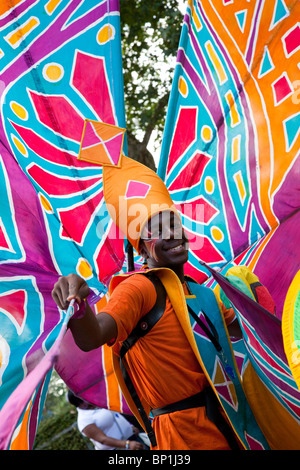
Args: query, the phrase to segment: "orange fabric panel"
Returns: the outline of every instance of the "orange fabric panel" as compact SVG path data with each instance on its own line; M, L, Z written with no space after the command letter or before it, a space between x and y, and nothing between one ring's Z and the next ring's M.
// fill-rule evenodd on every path
M29 450L28 437L28 420L29 420L32 403L32 400L28 405L24 415L23 420L17 429L17 435L14 435L10 446L10 450Z
M110 349L107 344L102 347L103 361L106 373L105 380L106 380L107 398L108 402L107 403L109 409L116 411L122 411L122 398L118 382L116 376L114 372L113 363L113 359L111 353L111 347Z

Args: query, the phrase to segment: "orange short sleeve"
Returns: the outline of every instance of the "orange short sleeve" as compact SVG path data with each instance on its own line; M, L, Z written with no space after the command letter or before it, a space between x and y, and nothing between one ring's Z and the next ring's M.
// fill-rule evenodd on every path
M112 316L117 323L118 335L114 340L114 342L121 342L125 340L141 318L149 312L154 305L157 297L155 288L150 280L145 276L141 274L134 274L120 283L113 292L107 304L102 311Z

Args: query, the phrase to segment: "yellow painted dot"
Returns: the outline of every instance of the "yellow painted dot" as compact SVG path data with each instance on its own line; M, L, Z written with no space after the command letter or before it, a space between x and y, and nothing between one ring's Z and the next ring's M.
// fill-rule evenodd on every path
M182 96L186 97L188 94L188 86L186 81L182 76L181 78L180 76L178 85L179 91L180 92Z
M9 103L12 110L15 114L17 116L23 120L27 120L28 118L28 113L26 109L21 105L14 101L13 101Z
M211 141L213 136L213 132L210 126L206 125L204 125L201 130L201 134L202 140L206 142L210 142Z
M60 80L63 76L64 72L63 67L59 64L52 63L45 65L45 66L43 70L43 75L45 79L52 82L56 82Z
M210 177L206 177L205 180L205 189L208 194L212 194L214 190L214 182L212 178Z
M91 277L93 275L91 266L90 265L87 260L82 258L82 259L79 260L77 267L77 271L80 276L86 279Z
M213 238L215 242L219 242L223 241L224 237L224 235L222 231L217 227L215 226L216 227L212 227L211 232L212 238Z
M53 209L50 203L46 198L46 197L41 194L39 194L40 199L43 207L46 211L46 212L51 213L53 213Z
M104 26L98 31L97 36L97 40L99 44L104 44L109 41L109 40L114 39L115 34L115 30L113 26L109 24Z
M14 144L18 150L23 156L28 157L28 153L26 148L24 144L21 141L21 140L16 137L17 136L12 135L12 139L14 143Z

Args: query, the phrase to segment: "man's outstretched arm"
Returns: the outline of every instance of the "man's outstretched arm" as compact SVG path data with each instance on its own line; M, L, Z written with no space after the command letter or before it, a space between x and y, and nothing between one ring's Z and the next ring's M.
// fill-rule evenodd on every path
M117 337L117 325L115 321L110 315L103 313L95 316L86 299L89 294L90 290L86 282L80 277L75 274L68 274L70 275L60 277L53 289L52 296L54 300L60 309L67 310L70 300L75 299L79 306L83 300L85 303L85 313L79 318L71 318L68 324L75 342L80 349L84 351L89 351L97 348Z

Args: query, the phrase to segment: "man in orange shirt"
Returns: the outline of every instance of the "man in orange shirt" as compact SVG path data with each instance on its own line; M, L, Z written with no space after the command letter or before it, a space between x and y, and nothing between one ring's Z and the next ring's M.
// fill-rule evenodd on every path
M165 310L161 318L146 336L139 339L127 353L127 361L138 393L153 411L154 416L156 410L177 402L196 396L196 402L191 405L189 401L183 407L155 416L153 422L157 445L156 450L226 450L231 448L225 436L208 417L202 397L198 400L199 392L210 389L209 383L183 331L170 300L167 295ZM154 306L157 296L155 288L151 281L140 272L123 280L114 290L106 307L95 317L87 303L84 317L71 319L69 325L76 342L81 349L88 350L98 347L106 343L110 344L117 355L122 344L142 317ZM170 211L163 211L153 216L141 232L140 251L150 269L166 268L174 272L182 284L184 293L188 296L188 287L185 282L184 265L188 258L188 242L180 220L177 215ZM53 291L53 297L60 309L66 309L69 301L74 298L79 303L89 295L89 288L85 281L74 274L60 278ZM236 336L240 331L232 309L224 310L224 317L230 333Z
M237 439L242 448L251 449L249 442L257 444L259 448L269 448L248 404L229 335L238 337L241 333L232 309L226 310L215 292L184 277L184 266L188 259L188 241L179 215L164 183L154 171L123 155L118 165L103 163L103 192L106 205L115 224L122 231L133 247L147 261L148 271L113 276L109 288L110 299L102 312L95 316L87 302L81 318L73 316L68 323L78 347L87 351L105 344L111 345L116 376L128 404L147 432L153 448L163 450L224 449L237 448ZM89 287L83 279L74 274L60 278L53 291L53 297L60 309L66 309L72 298L84 306L83 300L89 295ZM151 427L148 418L150 412L155 416Z

